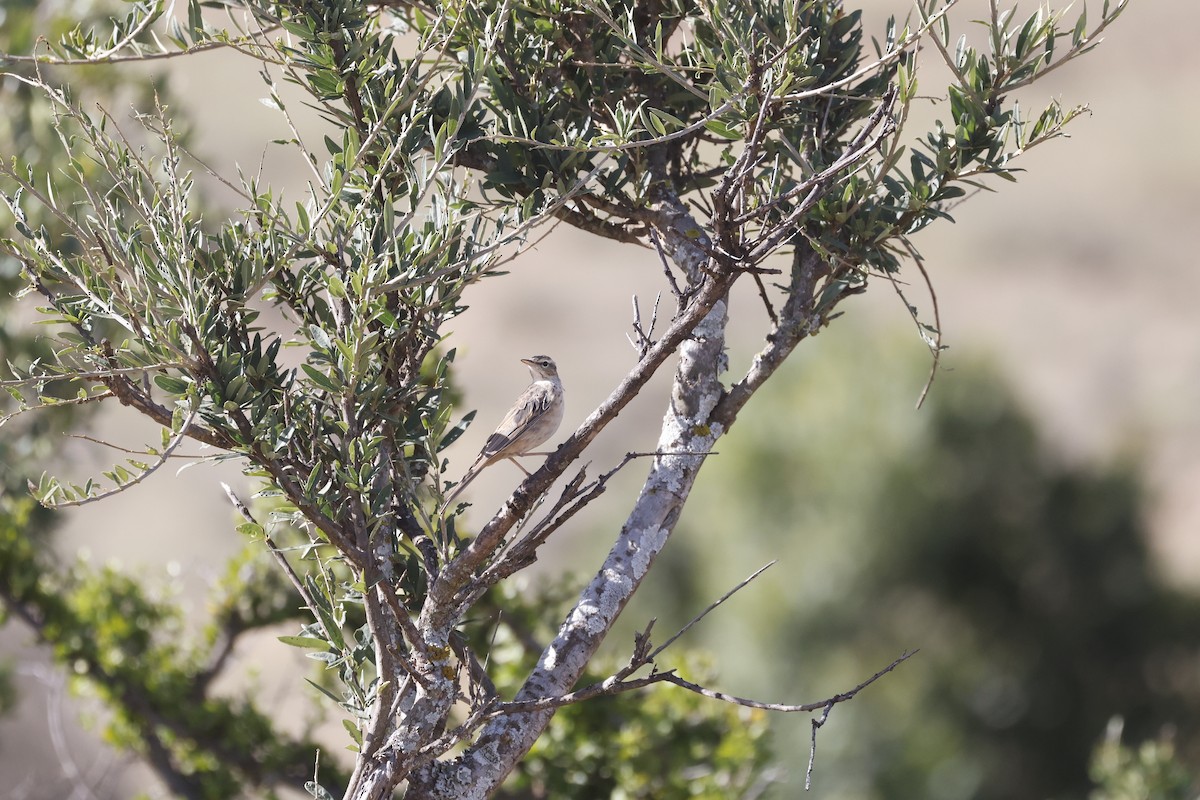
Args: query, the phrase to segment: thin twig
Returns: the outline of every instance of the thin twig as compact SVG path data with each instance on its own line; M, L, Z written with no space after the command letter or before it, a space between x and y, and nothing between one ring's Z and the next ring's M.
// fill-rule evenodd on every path
M389 583L385 580L381 580L376 584L389 609L393 614L416 656L420 661L419 667L428 668L430 661L428 646L413 622L410 614ZM425 688L429 689L429 683L417 665L410 665L404 655L397 652L398 659L407 672Z
M661 244L659 237L655 228L651 226L648 230L648 234L655 247L662 262L665 275L672 292L676 299L679 306L682 307L685 303L685 292L681 290L671 269L669 262Z
M659 683L669 683L709 698L745 707L784 713L809 713L852 700L856 695L920 651L907 651L870 677L850 690L820 701L801 704L770 703L737 696L709 689L679 677L674 670L656 672L640 678L624 679L613 676L573 692L554 697L523 701L515 701L499 704L488 717L494 717L510 714L557 708L600 696L610 696L640 689Z
M80 372L65 372L58 374L47 374L33 375L24 378L0 380L0 388L18 387L42 382L81 380L86 381L100 381L106 378L122 375L136 374L140 375L155 371L170 369L181 369L188 368L188 364L181 362L164 362L145 366L123 367L116 367L108 369Z
M817 734L818 729L822 727L828 718L833 706L830 705L825 707L819 718L813 718L811 721L811 734L809 759L805 775L805 790L809 791L811 787L812 775L815 765Z
M665 642L647 656L646 661L653 661L655 657L666 649L675 641L710 613L776 563L778 560L772 560L757 570L728 591L720 598L711 604L685 625Z
M885 273L899 297L904 303L920 334L932 353L932 361L929 375L915 405L918 410L922 407L935 379L939 367L941 351L945 348L942 344L942 328L937 296L930 277L924 266L921 255L906 238L901 237L901 242L913 260L923 278L931 300L934 319L934 337L931 342L918 316L915 307L909 304L897 280L890 272Z
M136 450L128 448L85 434L64 434L69 438L86 441L130 455L156 456L160 453L147 450ZM170 454L170 458L188 459L198 461L203 460L207 457L197 454ZM110 392L90 399L96 399L113 396Z
M98 394L60 400L48 403L40 403L36 405L25 405L7 414L0 416L0 428L19 415L32 411L37 411L49 408L55 408L65 406L78 406L100 401L114 396L111 391L105 390Z
M198 411L198 407L194 407L183 421L178 431L161 453L155 463L142 469L129 480L123 483L119 482L120 476L114 472L111 476L114 484L111 489L77 499L56 501L51 498L53 492L37 499L44 505L55 508L76 507L92 503L122 492L139 484L164 465L171 457L173 452L187 436L188 430ZM30 480L29 485L31 492L36 493L36 487Z
M919 652L918 650L904 651L899 657L867 679L849 691L835 696L827 701L820 717L812 720L812 727L809 763L806 772L806 779L805 788L807 792L811 785L811 777L815 762L816 740L817 730L825 724L833 707L837 704L853 699L857 694L886 674L892 671L900 664Z
M556 531L587 505L606 491L607 482L633 459L671 455L679 457L703 457L720 454L715 451L700 453L673 453L657 451L652 452L629 452L616 466L584 486L583 481L587 464L570 481L544 518L513 543L483 571L473 584L472 591L459 603L459 612L463 613L477 602L489 588L537 561L537 549Z
M627 338L634 347L638 350L639 358L644 357L649 348L653 346L652 335L657 323L658 310L661 299L661 293L657 293L648 329L644 328L642 324L640 306L636 295L632 296L633 314L632 328L636 336L636 340L627 334Z
M282 551L268 532L265 527L257 522L244 502L238 497L227 483L221 482L222 487L234 506L245 519L259 528L262 532L263 538L269 549L310 611L317 622L325 632L327 640L332 643L334 639L333 635L325 626L324 620L318 612L319 606Z
M779 319L767 294L766 288L762 280L760 272L756 271L752 271L752 276L757 288L764 307L772 324L777 326Z

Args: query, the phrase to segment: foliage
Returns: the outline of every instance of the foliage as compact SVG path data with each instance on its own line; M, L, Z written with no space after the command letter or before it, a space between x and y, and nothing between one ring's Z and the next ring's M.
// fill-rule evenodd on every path
M266 783L303 781L315 744L303 733L293 739L270 729L269 721L250 696L218 696L209 691L237 635L296 615L276 571L264 569L264 553L249 549L231 562L226 580L215 589L210 624L198 641L187 644L181 607L158 587L106 566L97 568L83 561L61 565L52 542L56 515L22 497L30 471L61 445L61 431L79 425L89 408L74 403L59 381L43 385L45 407L37 414L14 414L13 404L0 405L4 435L0 440L0 592L4 619L15 618L27 624L83 691L100 697L110 711L103 734L114 745L143 755L178 796L223 797ZM16 77L0 82L7 114L0 121L2 150L19 158L33 174L54 175L62 168L64 139L80 132L70 119L52 117L35 82L62 74L62 67L16 63L8 67ZM96 162L75 162L78 185L47 183L45 189L60 207L32 205L23 214L23 224L63 243L63 253L75 253L79 242L70 238L71 221L58 212L106 192L121 175L103 171ZM0 259L0 287L4 288L0 351L6 362L26 368L55 358L48 340L29 329L30 314L12 302L12 295L28 278L19 274L20 262L7 251ZM37 34L69 35L61 16L40 13L36 3L6 5L3 50L14 53L32 48ZM145 81L118 82L115 75L93 73L72 76L72 85L102 103L145 102L155 94ZM77 6L72 25L88 25L99 16L89 3ZM112 326L98 321L95 331L110 331ZM10 215L2 219L6 230L14 224Z
M345 795L383 800L405 781L412 796L482 797L493 793L533 746L578 681L673 528L705 456L796 346L835 319L838 306L879 275L897 289L902 258L917 256L909 235L949 215L950 204L989 175L1014 178L1013 157L1056 136L1079 111L1052 104L1030 124L1009 95L1089 50L1126 3L1108 4L1090 30L1085 15L1067 31L1062 16L1040 9L1023 21L993 1L984 47L950 43L953 0L921 0L910 23L890 23L871 55L858 13L831 1L596 2L361 3L357 0L189 0L187 21L164 21L164 2L135 3L103 33L81 26L22 60L6 79L42 98L62 145L60 172L19 158L0 163L0 196L12 219L0 241L54 333L52 354L11 362L7 387L21 412L115 400L160 425L162 435L139 455L79 484L44 474L32 492L46 506L80 505L128 489L165 464L187 438L240 461L268 504L241 509L258 558L272 558L291 589L268 594L261 610L272 620L288 590L302 598L307 616L287 641L329 666L327 693L341 706L357 757ZM537 227L555 220L660 251L673 304L665 332L636 326L640 358L610 397L473 537L459 530L461 506L440 508L448 483L443 453L471 420L454 421L445 323L462 313L465 287L499 273ZM496 694L487 645L465 646L461 628L490 592L535 561L540 544L605 490L609 471L589 482L582 470L536 522L533 515L554 481L673 355L679 364L656 456L604 568L590 580L512 696ZM202 213L186 137L160 97L144 106L134 127L81 101L78 86L29 68L174 57L219 47L244 55L294 136L280 144L312 177L304 198L283 197L253 174L217 178L239 193L240 207L223 220ZM762 350L731 385L722 383L727 296L737 281L754 281L766 311ZM909 151L903 143L923 42L939 53L953 74L943 98L948 114ZM101 640L118 649L132 636L171 687L202 680L196 669L178 669L182 651L115 622ZM611 695L668 678L641 640L629 665L590 690ZM335 132L318 147L303 141L277 82L291 82ZM171 626L171 614L110 574L104 595L148 624ZM186 722L212 732L238 714L265 738L265 720L245 705ZM81 656L110 676L119 665L84 647ZM939 349L936 320L920 322L930 348Z
M718 704L669 686L636 695L629 694L565 707L554 719L497 796L503 798L544 797L659 799L741 797L763 778L771 760L765 711ZM495 624L478 627L471 643L480 649L490 640L489 653L498 666L492 673L501 692L516 690L542 649L531 645L552 635L539 608L568 603L572 575L536 585L497 586L498 596L485 600ZM673 666L701 680L715 678L710 659L694 651L685 652ZM582 684L599 681L619 667L611 657L596 659Z
M766 711L714 704L701 696L662 687L643 697L627 695L569 707L556 716L503 790L499 797L571 797L585 799L623 798L649 800L718 799L745 796L764 779L771 754L766 744ZM701 659L691 658L676 666L702 682L716 677ZM617 666L598 658L592 680L600 680Z
M246 553L231 568L245 578L254 576L249 593L235 581L219 587L212 625L202 641L187 647L178 605L149 596L150 588L128 575L109 568L95 569L81 563L66 571L57 567L48 538L30 519L30 514L45 514L28 498L4 499L0 511L0 590L7 613L23 619L52 650L55 661L70 668L75 680L102 699L114 715L106 724L105 737L116 747L141 753L179 797L225 798L256 786L300 782L311 774L307 765L316 744L303 734L293 739L278 733L251 693L231 697L214 694L210 686L237 633L295 616L289 596L272 587L273 572L264 574L253 566L258 553ZM283 608L257 605L254 597L268 592L288 605Z

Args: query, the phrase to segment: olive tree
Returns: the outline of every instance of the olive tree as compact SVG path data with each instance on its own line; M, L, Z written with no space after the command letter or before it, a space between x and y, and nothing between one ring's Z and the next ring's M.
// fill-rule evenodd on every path
M286 142L310 173L304 196L282 196L251 172L219 176L191 154L165 104L145 106L132 127L36 69L12 70L5 78L36 89L55 118L67 166L50 175L7 157L0 169L11 225L0 241L56 337L52 357L12 365L6 384L21 414L52 405L116 402L162 426L162 436L142 455L82 484L44 475L30 489L45 506L81 505L133 487L190 441L208 445L262 485L252 505L230 492L248 534L303 601L309 620L286 643L311 649L337 679L325 689L343 708L357 754L352 774L335 785L308 784L316 797L387 798L403 785L408 797L479 798L494 794L562 707L663 683L722 703L818 713L817 725L866 684L829 699L783 706L728 696L659 663L649 627L632 644L628 663L601 680L579 685L601 642L669 539L705 458L798 345L833 321L843 303L876 283L904 298L935 362L941 346L936 311L923 316L905 293L929 281L912 237L974 191L1015 179L1015 157L1057 136L1084 107L1021 108L1014 95L1090 49L1128 0L1105 4L1098 18L951 0L919 0L907 17L867 36L859 13L834 0L540 0L430 4L405 0L190 0L184 19L154 0L137 4L105 34L82 28L9 62L29 66L109 65L227 48L241 55L294 135ZM642 250L661 277L666 303L634 315L632 363L612 392L474 532L462 530L462 502L442 508L455 480L442 454L471 421L450 402L454 351L443 346L446 323L463 312L463 290L502 271L541 226L556 220ZM506 601L502 588L537 559L540 546L603 492L616 470L650 465L604 563L585 582L538 658L515 685L497 685L487 641L463 633L468 615ZM657 447L590 474L576 465L592 441L661 369L673 371ZM738 282L751 282L763 307L759 350L748 363L728 364L729 294ZM335 133L316 144L305 140L277 86L293 82ZM219 179L241 199L225 220L198 212L196 176ZM909 112L929 100L940 118L914 136ZM918 81L924 70L949 76L933 90ZM982 12L968 36L956 30Z

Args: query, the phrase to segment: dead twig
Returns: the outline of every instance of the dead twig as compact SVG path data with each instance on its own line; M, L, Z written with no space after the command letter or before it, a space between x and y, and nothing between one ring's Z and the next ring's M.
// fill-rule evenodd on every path
M635 294L632 299L633 311L633 320L632 325L634 336L626 335L632 346L638 351L639 359L644 357L654 343L652 336L657 324L658 312L662 293L658 293L655 300L648 329L643 327L639 302Z
M737 592L745 587L778 561L772 560L757 570L727 592L720 598L712 603L679 630L664 643L648 655L647 662L651 661L712 611L725 602Z
M741 697L710 689L680 677L674 669L654 672L646 676L631 679L623 676L630 672L628 665L610 677L576 691L555 697L503 703L497 704L489 717L557 708L601 696L610 696L640 689L659 683L669 683L708 698L745 707L785 713L808 713L823 710L822 718L827 719L829 711L835 706L848 701L919 651L914 650L904 652L889 664L850 690L819 701L800 704L773 703ZM637 636L648 636L648 629Z
M671 269L669 261L664 251L660 240L656 230L651 225L648 229L649 237L653 243L663 265L664 273L673 295L676 299L678 307L681 308L686 305L689 293L681 289Z

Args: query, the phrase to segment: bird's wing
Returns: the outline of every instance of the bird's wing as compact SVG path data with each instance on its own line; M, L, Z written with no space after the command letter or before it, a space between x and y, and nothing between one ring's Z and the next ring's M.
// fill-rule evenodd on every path
M517 400L509 412L486 442L481 452L481 456L491 457L500 452L514 441L538 419L549 407L552 401L552 393L548 388L532 384Z

